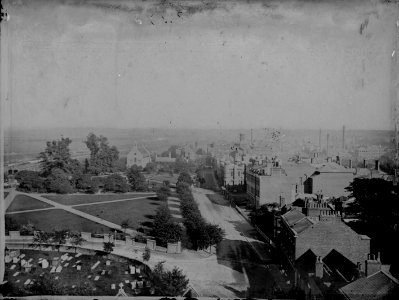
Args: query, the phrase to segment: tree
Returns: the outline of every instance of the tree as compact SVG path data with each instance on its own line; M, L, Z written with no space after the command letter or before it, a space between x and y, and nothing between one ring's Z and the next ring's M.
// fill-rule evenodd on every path
M39 172L26 170L22 170L16 174L16 178L19 184L17 189L24 192L38 192L38 193L46 191L45 186L45 178L41 177Z
M151 256L151 252L149 248L146 247L144 251L142 256L143 260L143 262L147 262L149 261Z
M182 228L172 220L172 217L167 206L162 204L157 210L153 223L152 234L160 245L165 246L169 242L173 243L181 240L182 234Z
M109 191L119 193L125 193L129 191L129 187L125 178L120 175L116 174L112 174L105 179L104 186L104 191Z
M170 188L167 186L161 186L157 191L157 196L159 200L163 201L167 201L168 198L171 194Z
M122 221L121 224L122 229L124 229L125 234L126 232L127 227L128 229L129 223L129 219L126 219Z
M68 233L68 237L71 244L73 245L76 254L77 248L78 246L82 245L85 240L81 235L79 232L73 231Z
M147 173L152 173L156 171L157 169L157 164L153 162L148 162L150 163L147 163L144 169L144 171L149 172Z
M65 173L62 169L54 168L53 167L50 174L45 181L45 185L48 192L52 192L56 193L65 194L74 192L74 188L72 184L71 183L72 176L68 175L68 173Z
M108 254L112 253L114 249L114 245L115 247L114 243L110 242L104 242L103 245L103 251L107 253Z
M87 137L85 143L90 151L89 172L97 175L103 173L110 172L114 172L116 169L116 165L119 159L119 152L115 146L110 147L107 138L101 135L98 138L94 133L90 133Z
M41 167L43 176L47 177L51 173L52 169L56 168L61 170L67 173L71 173L76 166L76 161L72 162L69 146L72 141L71 139L62 137L61 140L47 141L45 150L39 154L39 158L41 161Z
M36 248L37 247L39 247L40 251L42 249L42 245L47 245L49 244L52 237L53 236L49 233L42 231L37 231L34 233L32 246Z
M177 181L179 182L183 182L189 184L189 185L193 184L193 181L190 175L186 172L181 172L179 176Z
M399 186L394 186L391 182L377 178L373 179L355 178L353 182L346 188L350 193L349 198L353 198L352 202L348 204L348 207L344 209L345 214L355 214L360 221L348 223L352 228L362 234L368 235L371 239L371 247L373 252L381 251L381 258L384 263L392 263L391 272L395 276L399 275L399 259L397 255L399 248L396 242L392 244L392 240L399 239Z
M58 251L58 252L60 251L60 247L66 243L66 241L68 234L68 230L64 229L60 230L55 230L53 234L52 235L52 241L55 245L55 247Z
M147 186L145 177L144 176L136 167L133 166L128 169L127 174L128 179L131 186L131 189L135 191L143 191L147 190Z
M173 268L172 271L165 270L164 266L164 262L160 262L154 266L153 272L150 275L150 280L154 289L154 294L160 296L158 295L169 296L181 296L187 288L189 281L186 277L181 270L176 267Z

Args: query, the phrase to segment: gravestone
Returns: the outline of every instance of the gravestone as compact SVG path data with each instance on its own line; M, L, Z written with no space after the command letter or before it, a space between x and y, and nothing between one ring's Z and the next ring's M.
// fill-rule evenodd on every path
M5 263L10 263L12 260L12 258L8 255L6 255L5 258Z
M20 259L17 257L13 257L13 263L18 263Z
M116 285L115 284L111 284L111 289L114 290L116 289Z
M49 267L49 262L45 259L44 259L40 262L41 264L43 269L45 269Z
M77 265L76 267L79 272L81 269L81 265Z
M135 266L129 265L129 272L132 276L132 274L136 274L136 270Z
M59 273L62 271L62 266L60 265L56 268L56 272Z
M106 266L110 266L111 265L111 261L107 260L106 262Z
M57 257L53 257L51 262L52 266L53 266L57 267L59 264L59 258Z
M10 256L11 258L16 257L18 257L20 254L20 250L18 249L10 252Z
M97 261L91 268L93 271L100 263L100 261Z

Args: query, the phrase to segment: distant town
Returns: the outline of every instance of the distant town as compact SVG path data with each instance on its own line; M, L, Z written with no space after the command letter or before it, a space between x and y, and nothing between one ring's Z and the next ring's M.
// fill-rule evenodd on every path
M271 128L237 131L219 135L217 130L208 132L192 131L199 140L172 144L177 137L163 139L152 129L153 137L145 142L139 135L128 144L124 144L125 156L106 136L89 133L79 146L66 136L45 142L41 138L42 149L34 159L9 162L5 167L6 245L4 295L22 296L35 294L108 295L124 294L148 296L239 297L310 299L352 299L382 293L388 297L395 295L398 289L398 248L391 241L398 237L398 176L395 157L395 134L391 132L380 133L347 131L344 125L341 131L314 130L312 134ZM82 149L82 145L87 149L80 155L70 149Z

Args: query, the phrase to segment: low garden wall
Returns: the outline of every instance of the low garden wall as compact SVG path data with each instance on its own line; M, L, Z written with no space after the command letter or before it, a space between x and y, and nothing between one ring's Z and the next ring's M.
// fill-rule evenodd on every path
M134 238L127 236L125 240L115 240L113 235L106 235L102 238L96 237L92 237L91 233L86 232L82 232L81 237L85 240L81 245L92 246L101 249L104 242L113 242L115 245L115 247L128 245L139 250L143 250L147 248L153 251L174 254L180 254L182 251L181 242L173 243L168 243L166 249L165 247L157 246L156 241L152 239L147 239L146 243L136 242ZM26 236L22 236L19 231L10 231L8 235L5 236L5 240L7 245L19 245L19 247L28 247L33 244L34 240L34 235ZM66 245L62 245L60 249L68 248L73 250L75 246L67 241ZM78 246L75 248L80 248Z

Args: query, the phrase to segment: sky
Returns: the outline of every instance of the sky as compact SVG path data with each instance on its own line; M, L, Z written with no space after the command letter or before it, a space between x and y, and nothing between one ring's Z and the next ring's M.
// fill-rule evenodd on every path
M397 6L376 1L288 1L172 1L10 1L5 5L11 17L7 24L7 61L6 98L3 107L4 128L104 127L121 128L259 128L265 127L300 128L341 128L343 124L349 129L392 129L392 96L391 92L393 52L396 23L399 15Z

